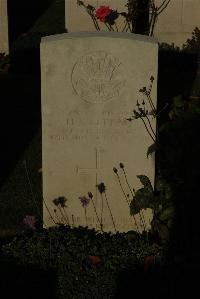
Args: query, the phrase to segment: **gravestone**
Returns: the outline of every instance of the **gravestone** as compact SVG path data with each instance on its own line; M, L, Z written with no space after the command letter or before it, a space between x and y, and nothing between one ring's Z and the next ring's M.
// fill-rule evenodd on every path
M44 223L49 226L54 225L50 214L62 221L67 220L71 226L86 225L100 230L99 218L104 231L114 231L113 217L116 229L120 231L128 231L134 229L143 229L141 215L136 215L137 225L130 215L129 207L123 192L131 197L132 188L138 189L141 185L136 175L141 174L147 175L154 185L154 157L147 159L147 148L152 144L152 140L147 133L141 120L127 121L136 105L137 101L143 100L139 89L144 86L148 86L150 77L154 75L155 81L152 90L152 98L156 107L157 87L158 45L152 38L126 33L99 33L77 33L57 35L43 38L41 44L41 73L42 95L43 183L44 209ZM53 199L64 196L67 200L65 218L59 210L54 213L56 207L53 203ZM82 207L79 197L87 196L88 192L92 192L93 198L86 210ZM152 216L151 209L143 210L146 221L146 228L150 227ZM96 186L103 182L106 187L106 194L100 194ZM113 167L117 168L123 190L121 188L117 175L113 172ZM123 163L125 167L126 178L118 164ZM155 129L155 120L151 125ZM131 187L127 185L126 177Z
M8 23L7 6L7 0L0 0L0 53L8 53L9 51L8 33Z
M92 21L90 17L82 6L77 5L77 1L75 0L65 0L65 9L66 23L65 21L67 31L69 32L90 31L96 31L96 30ZM127 7L125 6L127 2L126 0L86 0L85 2L84 0L85 6L89 4L95 7L96 9L103 5L108 6L114 10L116 10L119 12L127 12ZM117 24L120 32L124 27L124 18L120 16L117 21ZM99 22L99 25L102 31L108 31L108 30L103 23Z

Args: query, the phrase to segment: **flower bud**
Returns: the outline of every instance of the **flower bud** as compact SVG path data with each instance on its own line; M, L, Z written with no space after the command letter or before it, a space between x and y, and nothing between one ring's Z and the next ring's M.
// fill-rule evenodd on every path
M117 168L114 167L113 170L116 174L118 172Z
M120 168L124 169L124 165L125 164L121 163L119 164Z
M90 197L92 199L93 198L93 194L90 192L88 192L89 199Z

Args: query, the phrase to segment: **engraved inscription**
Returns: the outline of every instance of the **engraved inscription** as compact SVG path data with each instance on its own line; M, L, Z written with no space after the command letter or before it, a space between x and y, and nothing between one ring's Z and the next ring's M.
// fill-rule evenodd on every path
M116 114L112 112L108 111L103 111L98 117L94 117L90 119L86 115L82 116L80 112L77 111L76 113L69 113L66 117L64 121L65 129L61 132L57 131L53 132L50 136L51 141L66 142L64 141L80 142L84 142L89 143L95 141L107 141L118 142L122 136L127 139L132 138L134 132L132 124L129 123L123 115Z
M114 57L112 54L102 51L97 51L88 54L80 58L75 64L72 71L71 78L73 88L76 93L84 100L91 103L99 103L114 99L118 97L122 94L122 90L125 84L125 80L123 74L122 65L118 58Z

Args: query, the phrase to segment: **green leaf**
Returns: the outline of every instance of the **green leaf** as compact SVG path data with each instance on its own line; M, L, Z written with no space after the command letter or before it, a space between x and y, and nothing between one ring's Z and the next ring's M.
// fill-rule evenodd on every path
M152 144L152 145L148 147L147 154L147 159L148 157L148 156L153 154L158 148L157 144L155 143Z
M136 197L134 197L130 204L130 215L134 215L133 216L139 213L141 209L138 205L137 203L136 205L135 198Z
M144 187L145 188L150 192L153 193L153 186L152 188L151 182L147 176L143 175L137 175L137 176Z
M174 108L182 108L184 105L184 103L182 95L179 95L173 98L173 104Z
M133 215L134 215L140 212L140 210L148 208L152 208L153 198L153 194L148 192L145 188L140 188L136 193L133 199L130 204L130 214Z
M174 214L175 210L173 206L171 206L165 209L159 214L159 218L160 220L165 222L174 217Z

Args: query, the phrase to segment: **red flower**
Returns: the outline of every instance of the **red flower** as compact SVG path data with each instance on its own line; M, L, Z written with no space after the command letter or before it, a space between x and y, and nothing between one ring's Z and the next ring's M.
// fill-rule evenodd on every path
M106 18L109 16L112 11L112 9L107 6L100 6L96 11L95 15L97 18L98 19L102 22L104 23L106 22Z
M149 255L151 256L146 256L144 260L144 270L145 272L149 270L155 263L155 256L153 255Z
M95 256L89 255L88 257L87 255L87 259L91 262L90 263L94 265L98 265L101 261L101 260L99 256Z

